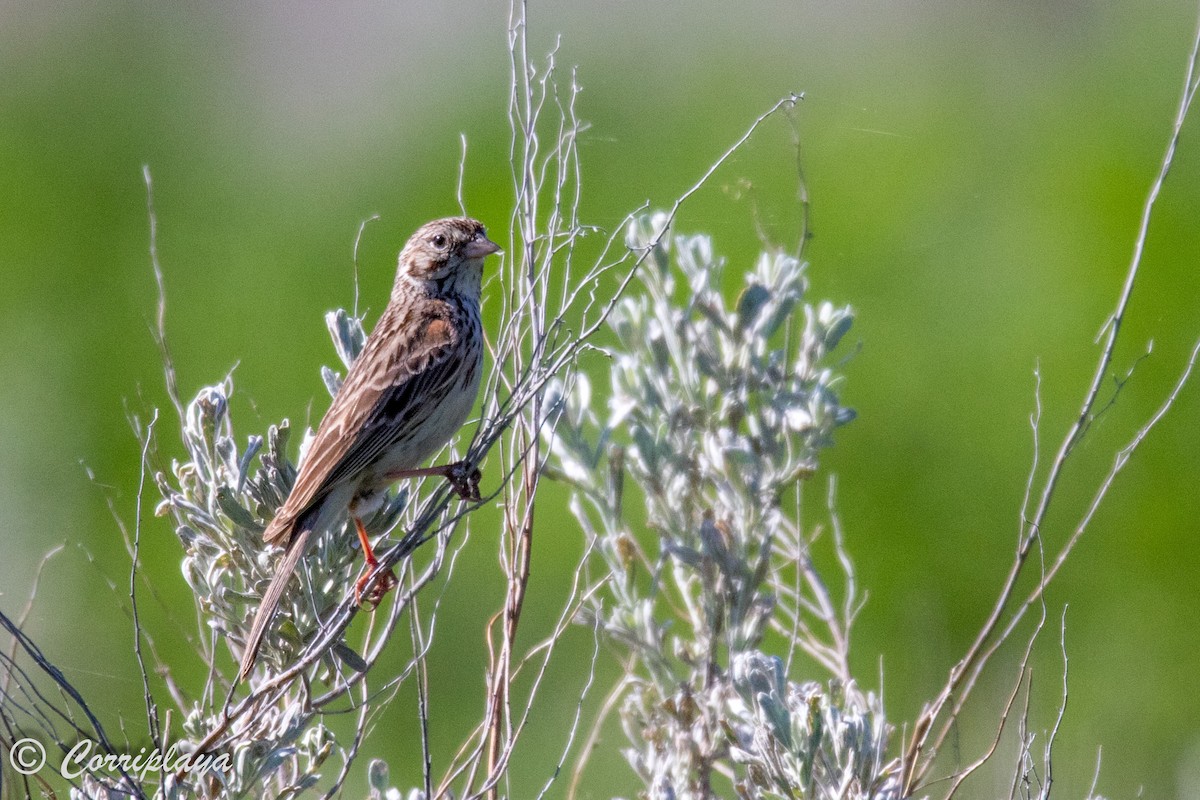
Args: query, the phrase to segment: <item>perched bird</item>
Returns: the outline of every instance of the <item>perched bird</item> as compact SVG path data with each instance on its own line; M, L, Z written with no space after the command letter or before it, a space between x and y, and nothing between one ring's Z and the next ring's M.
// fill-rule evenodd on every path
M501 249L487 237L483 224L468 218L448 218L427 223L414 233L399 254L397 273L390 300L325 415L303 459L291 493L264 532L264 541L284 546L285 553L262 599L243 650L239 681L247 677L288 582L312 535L338 523L347 511L355 524L368 566L354 589L360 603L365 585L377 563L361 519L381 505L386 488L398 479L427 475L444 475L464 499L477 499L479 472L462 463L418 469L460 429L476 400L482 369L483 337L480 308L483 260ZM381 576L371 597L376 600L394 585L394 576Z

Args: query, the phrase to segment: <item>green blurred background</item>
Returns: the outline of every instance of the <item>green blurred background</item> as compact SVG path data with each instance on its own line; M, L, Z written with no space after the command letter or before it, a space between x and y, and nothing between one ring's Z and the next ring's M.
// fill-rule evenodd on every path
M892 721L911 721L968 645L1007 570L1030 453L1035 366L1042 372L1043 453L1057 445L1095 364L1094 336L1112 307L1129 259L1138 216L1173 116L1197 11L1189 2L794 3L560 3L530 8L532 52L544 53L561 32L561 62L580 66L585 221L607 228L644 200L665 207L760 113L790 90L807 94L798 114L812 201L812 295L852 304L858 311L845 398L860 414L827 457L825 471L839 476L841 514L869 601L856 628L855 666L869 688L883 687ZM166 401L149 327L155 307L141 166L153 169L169 303L167 327L185 397L235 368L241 437L281 417L314 418L326 407L316 368L333 360L321 313L353 301L351 247L360 220L377 213L360 249L362 303L378 313L392 280L395 252L418 223L454 211L460 132L469 138L466 205L503 238L511 194L507 163L507 6L502 3L177 4L3 2L0 12L0 607L12 615L24 605L38 560L58 543L69 547L48 566L27 628L72 679L135 729L142 714L126 607L127 558L106 503L133 519L139 451L126 419ZM1055 787L1064 798L1084 796L1103 747L1099 789L1110 797L1200 797L1200 536L1200 386L1191 386L1124 473L1049 596L1050 629L1067 603L1071 701L1055 754ZM1060 542L1118 449L1165 395L1200 330L1200 151L1192 119L1160 205L1115 367L1123 372L1155 345L1068 470L1047 534ZM480 713L485 621L502 597L492 532L479 528L449 591L431 664L433 739L443 759ZM752 206L782 238L795 217L788 127L777 119L683 211L681 228L710 231L733 264L751 265L757 247ZM516 759L513 796L529 796L551 775L590 649L587 635L570 640ZM185 683L200 678L181 636L193 618L174 537L159 519L147 525L142 557L159 593L146 612ZM541 511L527 642L544 633L558 608L580 537L558 494ZM388 756L398 785L418 781L413 697L403 691L378 726L366 754ZM983 748L1016 656L1003 655L955 743L966 762ZM634 793L616 728L606 732L584 798ZM1034 659L1034 726L1050 724L1058 695L1062 659L1050 634ZM991 798L1011 770L1011 747L969 794ZM174 448L173 418L165 416L159 433ZM602 680L614 676L611 655L602 653Z

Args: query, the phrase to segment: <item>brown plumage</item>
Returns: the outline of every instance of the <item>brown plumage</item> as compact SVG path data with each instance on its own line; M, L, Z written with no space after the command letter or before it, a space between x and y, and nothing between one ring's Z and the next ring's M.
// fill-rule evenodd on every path
M477 497L476 476L459 464L416 469L447 442L462 425L475 402L482 369L483 338L479 307L483 259L500 249L488 239L482 224L470 218L449 218L428 223L415 232L401 252L391 299L319 426L289 496L263 534L266 542L283 546L286 552L265 592L244 647L239 680L248 675L279 602L312 534L339 523L348 510L356 525L369 566L355 589L359 598L375 561L360 518L379 506L384 490L397 479L432 474L447 476L462 497ZM377 594L391 587L385 579Z

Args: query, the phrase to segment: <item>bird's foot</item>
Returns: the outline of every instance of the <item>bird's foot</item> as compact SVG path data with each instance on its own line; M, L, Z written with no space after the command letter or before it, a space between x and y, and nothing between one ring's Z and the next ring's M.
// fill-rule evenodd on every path
M362 575L355 584L355 604L373 611L386 595L390 591L398 585L398 581L393 571L389 570L379 575L368 591L367 586L378 565L368 563Z
M445 475L454 490L461 499L472 502L478 502L482 499L479 488L481 473L479 469L472 466L469 462L460 461L449 465L445 469Z

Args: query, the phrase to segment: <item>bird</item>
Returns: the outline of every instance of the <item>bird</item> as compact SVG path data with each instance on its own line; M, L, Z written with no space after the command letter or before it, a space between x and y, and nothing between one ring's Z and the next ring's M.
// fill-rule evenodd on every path
M462 426L475 403L482 374L484 341L480 309L483 263L487 256L501 252L479 221L464 216L434 220L417 229L401 250L390 299L328 409L302 459L291 492L263 533L264 542L284 547L284 553L263 595L243 648L238 681L245 680L253 668L260 647L290 579L312 536L341 523L347 513L354 523L367 565L355 588L355 603L362 604L364 588L377 565L362 519L382 505L387 488L400 479L432 475L445 476L462 499L479 500L479 472L464 462L421 468ZM369 599L376 601L396 584L393 574L380 575Z

